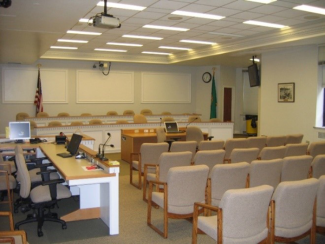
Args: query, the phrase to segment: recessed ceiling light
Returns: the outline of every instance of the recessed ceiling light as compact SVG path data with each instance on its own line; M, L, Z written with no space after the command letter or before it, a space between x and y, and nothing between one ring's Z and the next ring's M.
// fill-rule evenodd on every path
M147 8L145 7L135 5L125 4L109 2L107 2L107 7L117 8L130 10L134 10L141 11ZM98 3L97 6L104 6L104 2L102 1Z
M115 52L127 52L127 50L112 49L106 49L98 48L93 49L96 51L100 51Z
M131 38L144 39L157 40L161 40L164 38L158 37L147 36L133 35L124 35L122 37Z
M147 28L156 29L165 30L180 31L187 31L190 30L186 28L172 27L165 26L153 25L144 25L143 28Z
M197 44L213 45L217 44L218 43L212 42L203 41L193 40L180 40L180 42L192 43Z
M325 15L325 8L316 7L307 5L300 5L293 8L294 9L304 11L320 14Z
M215 15L211 14L199 13L195 12L181 11L177 10L179 11L175 11L170 14L179 15L193 17L202 18L218 20L225 18L224 16Z
M79 40L65 39L58 39L58 42L62 42L77 43L88 43L88 41L84 40Z
M269 4L269 3L277 1L278 0L245 0L247 1L256 2L265 4Z
M112 45L125 46L130 46L139 47L144 46L142 44L138 44L128 43L122 43L110 42L105 43L108 45Z
M209 32L209 34L218 35L223 36L238 37L244 37L241 35L232 34L226 33L213 32Z
M285 26L283 25L270 23L258 21L248 20L250 21L246 21L242 23L247 24L262 26L266 27L279 28L284 28L289 26Z
M50 46L50 48L55 49L68 49L72 50L79 49L77 47L73 47L61 46Z
M192 50L189 48L178 47L164 46L160 46L158 47L162 49L166 49L181 50Z
M76 34L91 35L101 35L102 33L97 32L93 32L79 31L68 30L67 33L70 34Z
M149 54L162 55L170 55L170 53L156 52L143 51L142 53L145 54Z

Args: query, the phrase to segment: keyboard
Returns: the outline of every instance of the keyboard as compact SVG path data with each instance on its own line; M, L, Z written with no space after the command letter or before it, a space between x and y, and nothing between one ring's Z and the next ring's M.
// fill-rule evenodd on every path
M73 155L69 153L58 153L57 155L64 158L72 157Z

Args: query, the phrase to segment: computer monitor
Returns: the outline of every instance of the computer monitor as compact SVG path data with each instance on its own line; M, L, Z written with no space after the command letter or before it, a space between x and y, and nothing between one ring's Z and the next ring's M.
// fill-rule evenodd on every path
M9 122L9 139L18 141L23 142L23 140L29 140L31 137L30 122L28 121L19 121L14 122Z
M178 127L178 125L176 121L172 121L168 122L164 122L165 126L165 129L167 133L177 133L179 132Z
M79 148L79 146L82 140L82 135L77 134L73 134L71 139L68 145L67 150L71 155L75 155L77 152Z

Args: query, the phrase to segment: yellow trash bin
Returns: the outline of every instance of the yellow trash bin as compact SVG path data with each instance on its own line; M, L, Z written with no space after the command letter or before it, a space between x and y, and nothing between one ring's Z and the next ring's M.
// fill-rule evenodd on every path
M246 134L251 135L257 135L257 116L255 115L246 115Z

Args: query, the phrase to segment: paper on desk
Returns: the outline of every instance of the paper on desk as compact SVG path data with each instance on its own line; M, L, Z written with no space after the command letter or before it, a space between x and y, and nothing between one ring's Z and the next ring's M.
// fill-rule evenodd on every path
M109 165L113 166L115 165L119 165L121 164L117 161L109 161Z
M98 166L82 166L83 170L88 171L100 171L103 169L96 167Z

